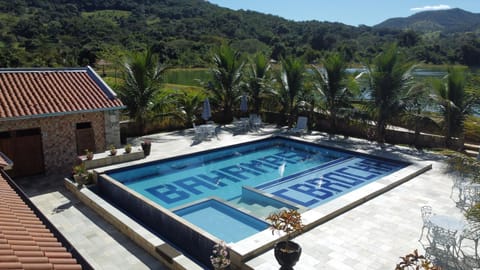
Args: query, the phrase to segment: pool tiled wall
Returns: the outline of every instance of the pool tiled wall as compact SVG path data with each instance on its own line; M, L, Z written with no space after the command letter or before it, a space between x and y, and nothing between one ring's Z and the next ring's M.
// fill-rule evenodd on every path
M136 219L156 233L162 238L171 243L175 243L175 246L187 254L200 263L207 266L211 264L209 258L211 254L211 250L216 241L205 236L199 233L167 210L148 202L135 193L126 191L119 186L112 183L105 174L98 178L97 186L99 194L117 207L126 212L131 216Z

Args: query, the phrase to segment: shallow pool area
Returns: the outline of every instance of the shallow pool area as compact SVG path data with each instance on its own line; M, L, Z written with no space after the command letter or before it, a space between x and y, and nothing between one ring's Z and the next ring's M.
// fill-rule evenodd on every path
M215 199L209 199L172 211L176 214L206 231L210 232L215 236L223 240L228 243L232 243L237 242L266 229L270 226L265 222L257 218L247 214L235 208Z

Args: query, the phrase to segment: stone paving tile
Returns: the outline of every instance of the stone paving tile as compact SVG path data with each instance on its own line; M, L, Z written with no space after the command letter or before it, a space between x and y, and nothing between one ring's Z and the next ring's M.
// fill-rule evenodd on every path
M328 265L329 269L367 269L371 270L378 269L393 269L399 257L417 249L423 252L422 244L418 242L422 222L419 209L424 204L431 204L435 212L461 217L462 213L455 207L455 203L449 198L450 189L452 184L451 179L443 173L444 165L436 163L433 169L379 197L375 198L328 222L294 239L302 246L303 253L316 254L324 252L329 254L328 259L318 256L319 264ZM318 239L329 242L332 250L322 250L322 246L311 240L313 234ZM295 268L302 269L314 269L303 265L303 257ZM356 254L354 262L345 257L345 254ZM261 257L273 257L271 252L267 252ZM255 262L258 258L252 259L252 265L259 266ZM276 266L261 268L264 269L276 269ZM269 261L266 258L261 261ZM352 265L346 263L350 261Z
M381 147L374 143L353 138L329 137L319 133L305 135L302 139L383 156L393 156L404 160L421 161L427 160L433 164L433 168L425 173L299 236L294 240L302 245L302 256L295 269L360 270L364 269L375 270L393 269L399 258L415 249L424 252L422 243L418 242L422 225L420 206L427 204L432 205L435 213L462 217L462 214L450 197L452 179L445 171L445 165L438 156L412 149L387 146ZM96 269L165 269L156 260L143 251L95 213L80 203L63 188L61 177L42 182L36 182L29 179L21 181L21 185L27 192L35 203ZM196 144L192 142L193 130L171 132L144 136L152 140L152 154L141 161L128 162L132 164L179 155L248 141L281 132L273 127L264 128L261 133L235 134L229 126L222 126L216 138ZM280 269L271 250L247 262L250 267L261 270ZM135 147L139 147L142 137L128 140Z
M33 202L43 213L95 269L107 270L130 269L136 269L140 270L147 269L168 269L159 263L156 259L152 257L91 210L80 202L63 187L63 177L59 176L50 176L42 179L21 179L17 181L27 194L34 195L29 197ZM46 181L50 183L37 186L38 181Z

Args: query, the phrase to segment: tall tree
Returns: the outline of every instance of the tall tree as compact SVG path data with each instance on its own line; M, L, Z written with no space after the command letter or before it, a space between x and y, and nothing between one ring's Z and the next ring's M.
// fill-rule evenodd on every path
M336 130L337 124L337 113L349 105L349 97L350 95L347 86L347 76L346 72L347 64L341 54L337 53L332 53L327 58L322 61L323 68L313 66L313 71L315 86L325 104L326 110L328 111L330 120L330 130L333 134Z
M260 113L262 105L263 96L267 93L271 86L272 80L270 76L270 72L271 66L268 59L264 54L259 53L254 56L251 63L248 66L246 76L247 74L246 82L247 82L246 86L248 90L253 101L253 109L254 113Z
M213 66L211 69L213 76L214 82L207 87L212 93L215 101L222 107L224 120L227 122L231 121L232 117L232 108L236 98L240 96L241 81L242 77L242 71L245 63L241 61L239 52L227 45L222 44L213 58Z
M389 44L382 53L381 53L373 60L373 66L367 66L368 70L370 89L370 96L372 100L369 104L367 108L373 118L376 122L376 137L378 142L385 143L385 138L387 125L394 117L398 116L403 112L405 104L402 101L402 96L406 87L412 82L411 70L413 69L413 65L405 60L399 53L396 44Z
M465 91L466 79L464 71L459 68L448 68L448 74L441 80L434 80L432 84L435 92L432 96L438 105L443 116L443 127L445 139L445 143L447 147L452 146L453 138L451 137L458 137L459 141L459 145L463 148L464 134L464 123L466 115L469 114L476 100L474 96L470 95Z
M299 94L303 89L303 85L305 73L306 69L303 60L291 56L281 60L281 69L277 76L277 80L280 86L279 93L279 97L284 100L283 105L282 113L288 114L288 124L290 128L294 121L295 117L294 113L298 102L298 98Z
M203 97L201 94L184 91L184 92L180 93L178 99L178 108L180 111L179 113L180 117L184 122L187 127L191 127L193 122L195 119L195 115L200 109L203 101Z
M126 106L130 117L134 118L139 124L143 133L144 131L145 123L149 113L153 105L153 100L160 90L162 74L165 70L165 67L161 66L157 60L156 56L152 54L150 50L145 51L147 52L139 53L135 53L128 57L124 64L124 70L123 74L124 78L124 84L118 89L119 97Z
M426 83L422 82L414 82L407 90L403 98L405 105L405 114L403 118L409 123L413 123L414 134L413 145L417 146L420 133L425 126L438 126L434 119L427 112L428 108L431 104L430 94L431 92L429 88Z

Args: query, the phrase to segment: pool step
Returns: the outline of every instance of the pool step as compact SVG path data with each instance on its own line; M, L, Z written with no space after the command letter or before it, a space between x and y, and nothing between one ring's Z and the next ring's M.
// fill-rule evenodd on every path
M271 213L279 210L278 208L268 205L263 205L255 203L251 204L241 203L236 205L241 209L241 210L257 217L260 218L264 219L266 217Z

